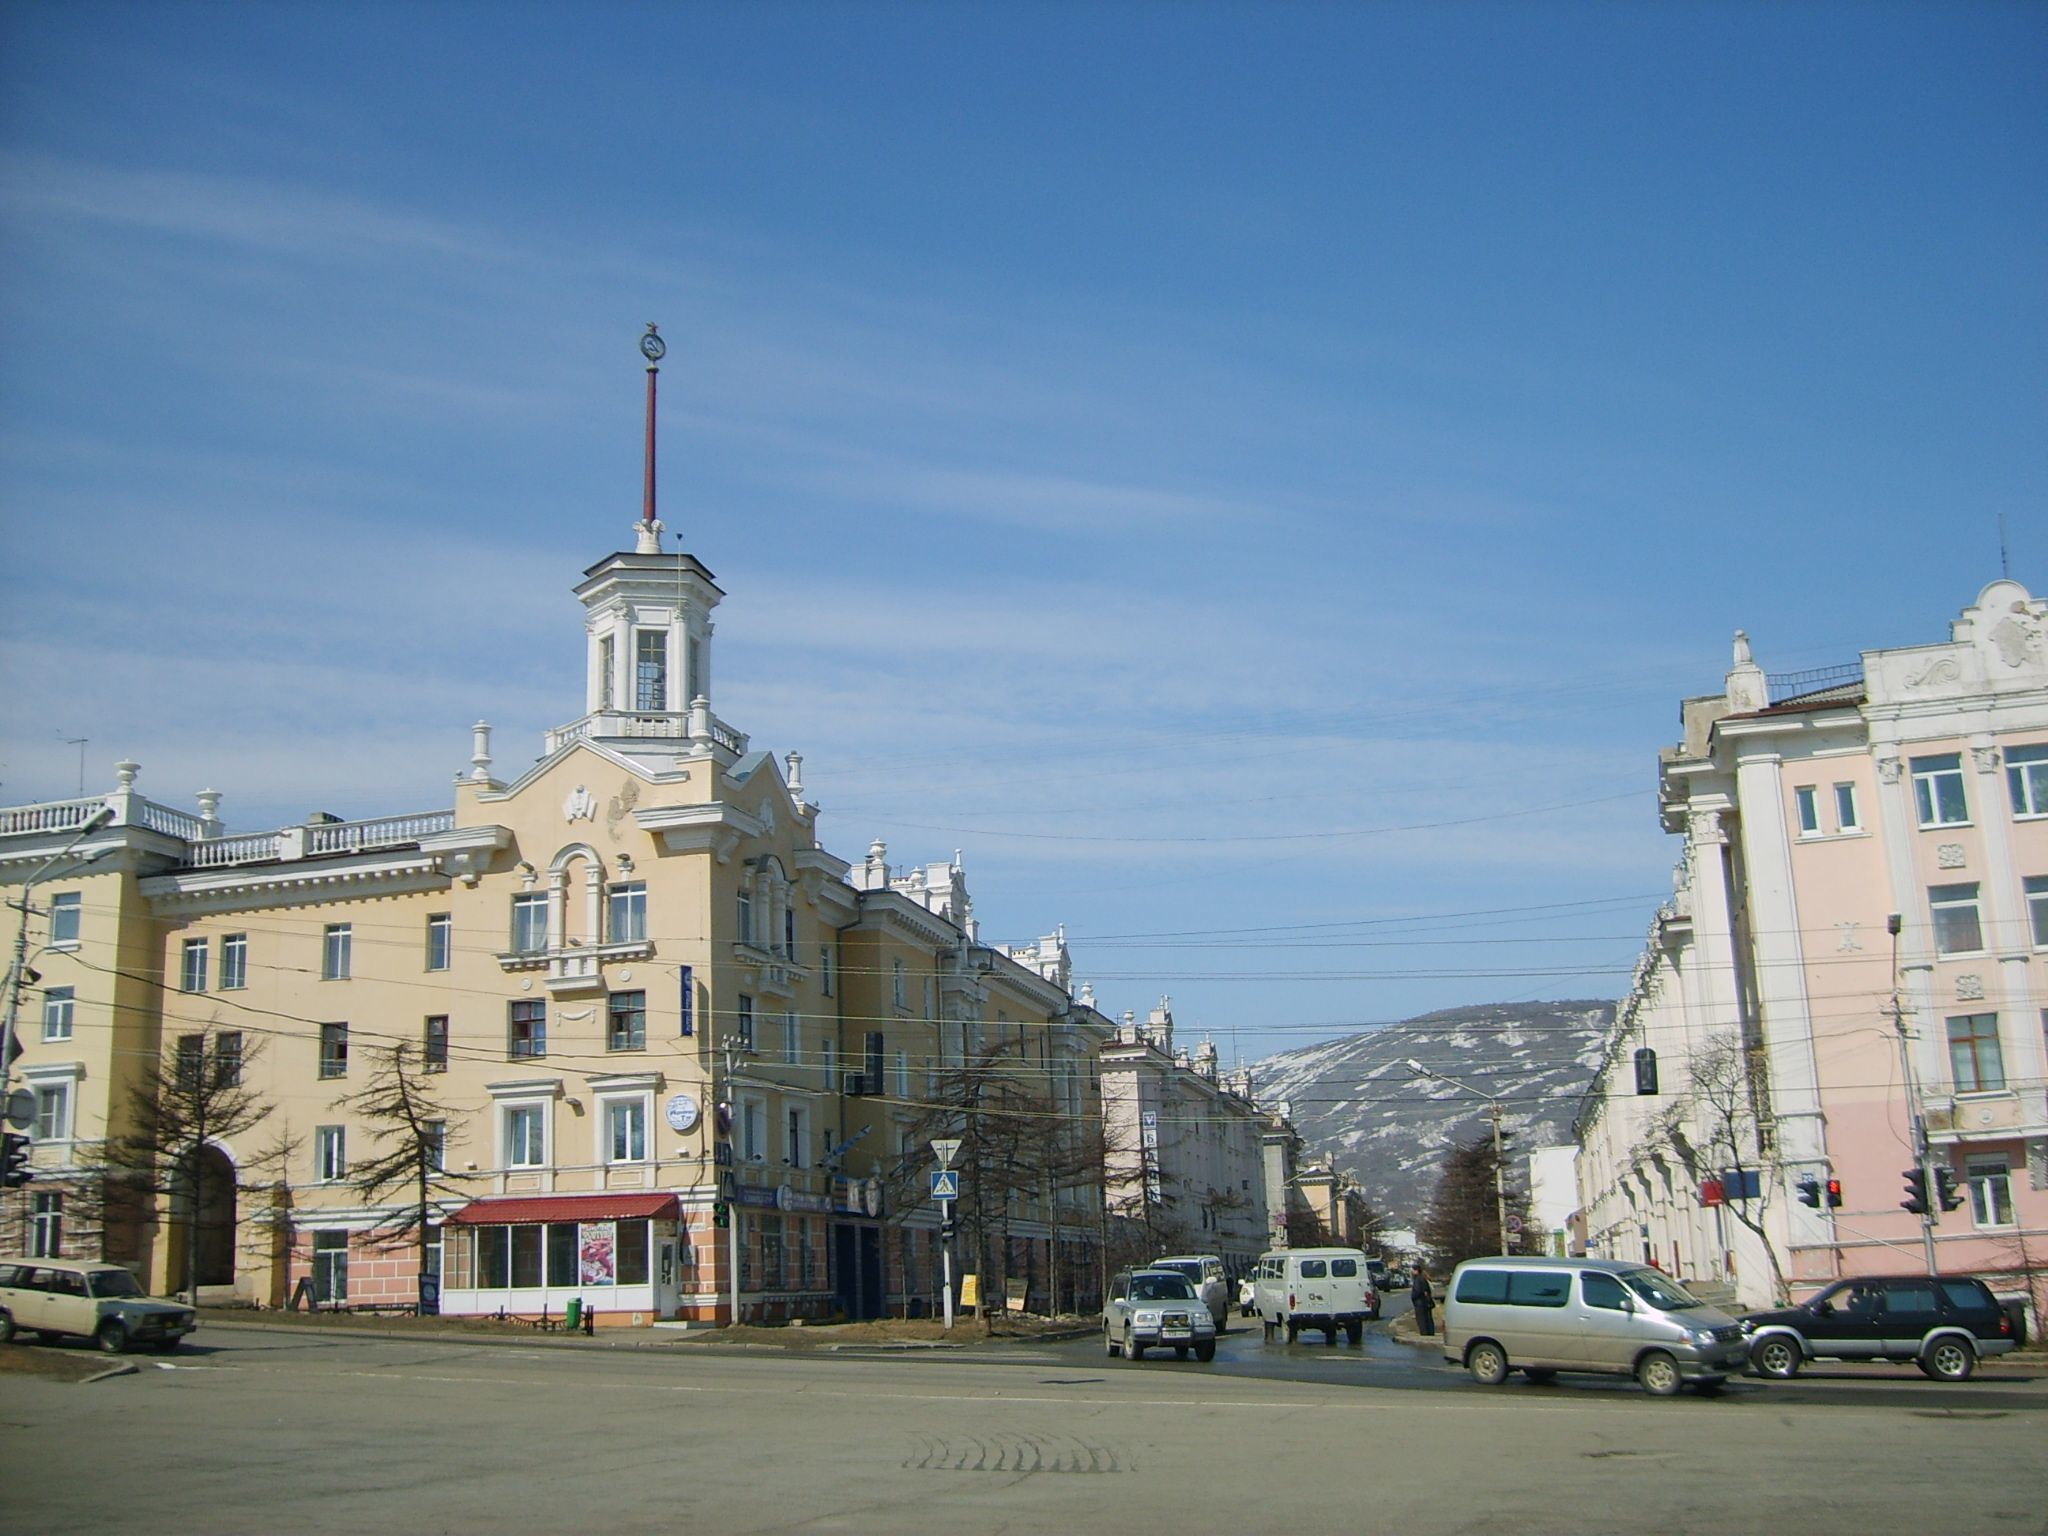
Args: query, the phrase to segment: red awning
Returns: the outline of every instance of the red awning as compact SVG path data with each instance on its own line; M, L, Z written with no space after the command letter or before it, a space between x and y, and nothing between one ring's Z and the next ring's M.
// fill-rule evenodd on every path
M673 1217L678 1211L678 1199L673 1193L595 1193L591 1194L477 1199L445 1220L448 1225L517 1224Z

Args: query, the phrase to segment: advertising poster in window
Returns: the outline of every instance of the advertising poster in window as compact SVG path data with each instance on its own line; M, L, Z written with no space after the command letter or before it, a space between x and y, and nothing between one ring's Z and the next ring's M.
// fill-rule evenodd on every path
M578 1234L579 1262L579 1283L586 1286L616 1284L617 1222L579 1223Z

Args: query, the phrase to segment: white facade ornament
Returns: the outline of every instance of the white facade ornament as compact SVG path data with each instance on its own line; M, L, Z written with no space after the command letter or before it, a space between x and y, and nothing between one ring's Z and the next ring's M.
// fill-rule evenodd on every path
M594 820L597 807L595 798L586 786L578 784L567 796L563 804L563 813L565 822L573 823L579 820Z
M1876 766L1880 780L1886 784L1897 784L1901 782L1903 773L1903 765L1901 759L1895 756L1878 757Z
M1961 1001L1980 1001L1986 996L1982 976L1975 974L1963 974L1956 977L1956 998Z
M472 765L470 779L479 782L490 781L492 727L485 720L479 720L472 726L473 740Z
M1944 869L1961 869L1967 866L1967 853L1964 845L1959 843L1944 843L1937 846L1938 867Z
M641 555L657 555L661 553L661 537L666 525L657 519L651 522L638 520L634 525L636 541L635 552Z
M2004 665L2014 668L2041 661L2043 649L2043 627L2038 621L2017 613L2001 620L1990 632L1989 638Z
M1859 922L1854 921L1841 921L1836 924L1839 931L1838 952L1858 952L1863 948L1858 937Z
M1961 679L1960 663L1953 657L1932 657L1921 667L1904 678L1904 686L1909 689L1920 689L1955 683Z
M1996 746L1972 746L1971 750L1974 766L1980 774L1995 774L2000 770L2000 752Z

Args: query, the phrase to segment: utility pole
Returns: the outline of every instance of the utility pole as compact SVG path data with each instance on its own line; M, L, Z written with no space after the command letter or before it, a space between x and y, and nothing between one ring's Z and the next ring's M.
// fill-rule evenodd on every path
M1506 1214L1504 1149L1502 1122L1503 1108L1499 1098L1458 1079L1433 1071L1411 1056L1404 1063L1411 1072L1421 1077L1446 1083L1488 1101L1495 1161L1494 1166L1497 1224L1501 1253L1508 1253L1508 1234Z
M727 1252L730 1326L737 1327L740 1323L740 1285L739 1281L740 1235L737 1168L738 1155L735 1147L729 1168L719 1174L721 1185L728 1176L732 1180L731 1199L726 1201L728 1241ZM725 1128L725 1140L730 1148L733 1142L737 1106L732 1090L736 1069L736 1060L729 1037L724 1049L724 1084L718 1100ZM722 1187L719 1194L727 1193Z
M1935 1240L1936 1206L1938 1200L1930 1156L1930 1147L1899 989L1898 947L1902 924L1901 914L1888 914L1887 927L1891 942L1891 1012L1900 1052L1903 1079L1911 1121L1913 1150L1922 1188L1926 1193L1919 1216L1921 1222L1925 1266L1930 1276L1938 1272Z

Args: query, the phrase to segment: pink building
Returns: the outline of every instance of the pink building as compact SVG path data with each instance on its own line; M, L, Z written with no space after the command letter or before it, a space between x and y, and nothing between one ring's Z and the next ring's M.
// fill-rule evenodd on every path
M1660 788L1664 827L1686 839L1670 902L1660 910L1579 1124L1588 1246L1729 1285L1748 1306L1843 1275L1924 1268L1981 1275L2005 1296L2029 1296L2037 1320L2048 1297L2048 606L2014 581L1998 580L1953 622L1947 642L1864 654L1860 663L1820 673L1766 677L1740 634L1723 693L1683 703L1684 741L1662 753ZM1931 1223L1902 1208L1914 1168L1930 1178Z

